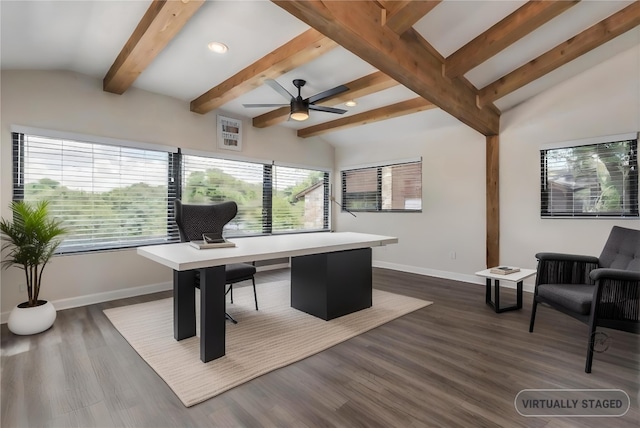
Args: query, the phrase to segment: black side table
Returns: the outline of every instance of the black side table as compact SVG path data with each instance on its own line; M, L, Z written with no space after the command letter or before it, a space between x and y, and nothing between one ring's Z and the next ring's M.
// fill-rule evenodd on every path
M486 278L486 282L485 303L489 306L493 308L496 313L500 313L515 310L522 309L523 280L536 274L536 271L532 269L522 269L518 272L506 275L491 273L491 269L487 269L474 274ZM502 280L516 283L517 297L516 304L508 307L500 307L500 281ZM492 281L494 286L494 297L492 302L491 298Z

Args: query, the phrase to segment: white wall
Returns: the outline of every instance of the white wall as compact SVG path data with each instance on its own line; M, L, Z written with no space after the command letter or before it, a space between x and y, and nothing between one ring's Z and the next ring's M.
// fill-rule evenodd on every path
M530 267L535 267L534 253L541 251L564 252L599 256L613 224L640 230L640 219L541 219L539 214L540 206L540 175L539 150L555 143L640 131L640 44L632 48L505 113L501 118L500 161L501 235L501 260L506 263Z
M189 112L189 103L133 88L121 96L102 91L102 80L68 72L21 71L1 71L1 91L0 164L1 168L0 211L4 218L10 218L9 203L12 197L12 160L10 126L19 125L142 142L161 144L264 160L278 160L295 164L333 169L334 149L322 141L303 141L297 138L293 130L277 127L255 130L248 119L243 121L243 149L242 153L216 150L216 111L203 115ZM159 289L166 289L171 280L171 270L136 255L135 249L73 256L55 257L47 266L41 298L58 302L57 309ZM18 285L24 282L22 270L13 267L1 272L1 309L4 317L12 307L26 299L26 292L19 292Z
M550 143L640 131L640 46L636 46L504 113L501 119L500 156L500 263L535 269L535 252L554 251L598 255L613 224L640 229L640 220L566 219L540 219L540 200L539 149ZM422 135L403 135L401 131L391 138L381 129L379 140L342 145L336 149L336 170L349 166L392 159L423 156L423 212L419 214L399 213L357 213L357 219L343 212L335 215L336 229L388 234L400 237L400 244L374 251L375 264L402 270L482 283L472 273L485 267L485 138L453 119L450 127L430 129ZM432 112L413 114L414 120L426 120ZM341 189L337 173L334 188ZM402 122L395 122L395 129L402 129ZM449 257L452 251L456 251L456 259ZM532 279L524 287L531 290Z
M472 273L485 267L485 138L442 112L431 111L369 125L380 130L378 140L340 144L335 150L335 170L374 162L423 156L423 213L358 213L356 218L334 209L334 229L386 234L399 237L400 244L374 250L374 265L481 283ZM539 150L541 145L598 136L640 131L640 46L636 46L503 114L501 121L500 153L501 263L534 268L536 251L558 251L598 255L612 225L640 228L639 220L571 220L539 219ZM133 89L120 96L102 92L101 81L68 72L2 71L1 94L0 163L1 167L0 208L3 217L7 217L12 185L10 125L14 124L211 151L215 151L215 111L204 116L190 112L186 102ZM69 306L168 287L171 271L138 256L130 250L98 254L56 257L48 268L42 297ZM334 167L334 150L319 138L299 140L291 130L276 127L263 130L253 129L247 119L244 123L244 156L329 168ZM15 268L2 271L1 304L3 315L25 297L18 289L22 272ZM402 133L403 124L416 120L427 122L437 114L439 126L427 126L423 134ZM334 175L334 194L340 202L339 173Z
M392 138L382 127L385 122L369 125L381 127L375 134L380 139L356 144L344 144L336 149L336 169L334 189L341 189L339 170L364 164L422 157L423 208L421 213L355 213L356 217L334 210L336 230L346 230L397 236L400 244L374 249L374 260L376 265L417 273L474 281L473 272L484 269L485 251L485 137L440 111L413 114L393 121L395 129L403 129L402 121L407 120L431 121L440 125L429 127L430 131L417 135L407 135L397 131ZM340 201L340 190L334 196ZM434 121L433 114L440 116Z

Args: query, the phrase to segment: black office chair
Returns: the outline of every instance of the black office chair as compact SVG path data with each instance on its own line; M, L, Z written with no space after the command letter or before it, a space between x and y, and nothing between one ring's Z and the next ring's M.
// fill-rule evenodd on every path
M175 200L175 217L182 242L202 240L202 234L207 233L221 238L223 227L237 215L237 204L231 201L215 204L184 204L179 200ZM258 310L258 305L255 281L256 268L253 264L245 263L236 263L225 266L225 284L230 286L225 293L230 295L233 304L233 285L241 281L252 280L256 310ZM199 275L196 273L196 286L199 287ZM226 313L227 318L234 322L238 322Z

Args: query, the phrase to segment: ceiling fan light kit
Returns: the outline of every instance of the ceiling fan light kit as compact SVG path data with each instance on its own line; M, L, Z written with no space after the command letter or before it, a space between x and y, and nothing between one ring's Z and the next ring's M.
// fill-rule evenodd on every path
M309 110L321 111L330 113L341 114L345 113L347 110L330 107L314 105L319 102L336 95L349 90L349 88L343 85L338 86L305 99L301 98L301 89L307 82L302 79L294 79L293 84L298 90L298 95L295 96L288 92L286 89L273 79L268 79L264 82L290 101L290 118L297 121L303 121L309 119ZM280 107L288 105L286 104L243 104L243 106L248 108L269 107Z
M309 110L307 106L302 99L296 99L291 102L291 113L290 115L291 119L298 121L303 121L309 118Z

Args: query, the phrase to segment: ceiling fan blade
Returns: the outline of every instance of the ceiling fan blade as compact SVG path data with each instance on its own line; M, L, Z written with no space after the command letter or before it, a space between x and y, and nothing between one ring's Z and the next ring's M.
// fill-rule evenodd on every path
M296 97L290 93L282 86L276 81L272 79L266 79L265 82L268 85L288 100L290 100Z
M308 98L307 101L311 104L315 103L343 92L344 92L350 89L343 85L341 85L336 87L320 93Z
M268 107L277 107L290 106L290 104L243 104L243 106L249 108Z
M326 112L339 114L343 114L348 111L346 110L331 107L321 106L309 104L309 109L313 110Z

